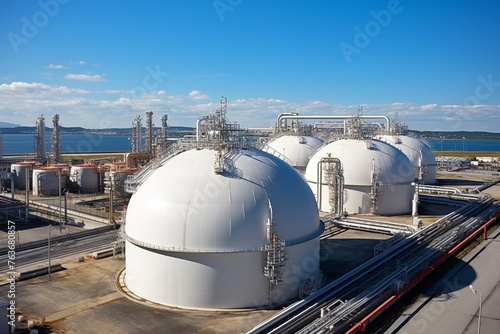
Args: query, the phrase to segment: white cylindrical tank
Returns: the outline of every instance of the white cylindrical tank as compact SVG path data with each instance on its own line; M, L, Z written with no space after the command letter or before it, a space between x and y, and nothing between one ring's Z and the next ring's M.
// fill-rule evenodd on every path
M98 192L99 188L99 178L98 169L96 165L92 164L83 164L81 165L76 165L71 167L70 172L70 181L75 182L78 188L81 193L93 193Z
M292 167L300 169L305 169L309 160L313 155L324 143L324 141L318 138L309 136L285 135L269 141L263 150L274 155L279 157L289 163Z
M329 201L329 187L326 181L326 174L323 173L320 187L318 187L318 164L321 159L330 155L340 160L342 165L344 182L344 191L343 195L344 203L343 211L349 214L361 214L372 213L384 215L404 214L411 211L411 202L413 194L413 188L411 184L415 179L415 173L414 168L407 156L393 146L378 140L362 140L344 139L330 143L319 150L311 159L306 170L305 177L313 192L321 201L318 205L321 211L330 212L331 208ZM321 193L318 197L318 188Z
M14 175L14 185L15 189L24 190L26 189L26 174L29 173L30 164L16 163L18 164L12 164L11 167L11 171ZM31 181L31 175L28 175L29 180L27 181Z
M384 141L397 148L407 155L415 169L415 177L425 184L432 184L436 183L436 159L433 151L430 145L423 140L415 137L399 135L401 136L389 135L382 135L377 137L377 139Z
M258 150L239 150L225 157L225 169L221 174L214 171L216 151L204 149L187 151L170 159L147 179L132 196L128 206L125 228L126 248L126 265L125 284L135 295L159 304L196 309L230 309L251 308L272 304L279 304L298 298L300 285L307 277L316 278L319 274L319 236L323 230L313 194L298 172L277 157ZM273 257L274 251L279 254L284 250L283 256ZM273 277L273 270L279 274Z
M66 176L57 168L46 167L44 168L38 168L33 170L33 195L38 196L55 196L59 194L59 181L61 190L66 187Z

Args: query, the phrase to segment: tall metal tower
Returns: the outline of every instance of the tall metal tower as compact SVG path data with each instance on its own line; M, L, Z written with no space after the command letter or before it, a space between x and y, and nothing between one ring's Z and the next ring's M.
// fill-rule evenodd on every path
M61 160L61 141L60 132L59 119L59 115L55 113L52 118L53 123L53 127L51 139L53 154L53 158L55 162L60 162Z
M45 123L43 115L40 115L37 120L36 124L35 135L35 144L36 158L40 160L45 160L46 158L45 132Z
M147 113L146 111L146 136L145 140L146 150L151 156L153 153L153 124L152 117L153 113L152 111L148 111Z
M132 152L140 152L142 149L141 141L142 139L142 119L139 115L133 120L132 125L132 131L133 129L132 138L131 144L132 146Z
M0 159L3 159L3 135L0 131Z
M167 115L163 115L161 118L162 127L161 132L161 142L164 147L166 147L168 142L168 127L167 120L168 122L168 117Z

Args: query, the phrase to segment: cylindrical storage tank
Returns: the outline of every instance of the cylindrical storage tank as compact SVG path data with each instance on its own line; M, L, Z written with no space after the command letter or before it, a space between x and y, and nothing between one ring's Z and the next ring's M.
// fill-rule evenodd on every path
M33 169L33 195L38 196L55 196L59 194L59 184L61 189L61 190L66 187L66 176L59 169L55 168L46 167L44 168Z
M147 179L132 196L128 206L125 226L126 250L126 265L125 284L130 291L141 298L160 304L193 309L232 309L251 308L283 303L298 298L301 284L308 278L317 278L319 274L319 237L324 228L319 218L315 200L311 190L296 170L275 156L258 150L239 150L225 157L225 170L219 174L214 171L217 151L204 149L186 151L170 159Z
M25 190L27 187L26 182L28 181L28 191L31 187L32 181L32 175L29 170L38 164L34 161L20 161L11 165L11 172L14 176L14 189ZM28 180L25 179L28 175Z
M14 175L14 185L15 189L24 190L26 189L26 174L29 173L29 165L23 164L12 164L11 167L11 171ZM28 177L31 179L31 176Z
M339 158L343 171L344 190L342 195L344 203L342 211L351 214L364 214L371 213L385 215L405 214L410 212L414 188L411 184L415 179L415 173L414 168L407 156L393 146L378 140L362 140L344 139L330 143L319 150L311 159L306 170L305 177L317 199L322 198L318 204L320 211L330 212L331 208L330 199L330 188L327 181L327 174L323 173L320 187L318 187L318 164L322 158L329 156ZM318 195L318 189L322 193Z
M415 169L415 177L420 180L420 182L427 184L432 184L436 183L436 159L433 151L430 145L423 140L415 137L407 136L385 135L377 136L377 139L384 141L402 151L411 161Z
M93 193L98 192L99 188L99 177L97 165L89 164L84 165L79 165L71 166L70 173L70 180L77 185L79 192L84 193Z
M313 155L324 143L324 141L318 138L309 136L285 135L269 141L263 150L276 156L277 156L288 163L293 167L299 169L305 169L309 160Z

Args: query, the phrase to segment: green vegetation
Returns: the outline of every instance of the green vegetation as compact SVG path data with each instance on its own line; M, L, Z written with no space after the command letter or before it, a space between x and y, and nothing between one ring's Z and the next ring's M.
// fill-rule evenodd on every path
M469 158L473 160L477 157L500 157L500 152L482 151L434 151L435 156L441 156L456 157Z
M488 140L500 140L500 133L485 132L477 131L443 131L439 132L435 131L427 131L409 130L409 132L413 133L419 136L426 138L431 138L454 139L463 139Z

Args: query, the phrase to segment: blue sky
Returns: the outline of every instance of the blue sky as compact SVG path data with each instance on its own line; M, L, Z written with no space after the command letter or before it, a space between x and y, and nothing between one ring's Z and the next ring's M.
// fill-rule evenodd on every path
M32 126L41 113L48 119L58 112L62 126L80 126L90 128L129 127L135 116L153 110L155 125L160 125L160 116L167 113L170 125L193 126L199 116L214 112L222 95L228 97L228 118L248 127L270 127L280 112L297 112L303 115L354 115L361 104L366 115L386 115L392 118L396 115L412 129L441 131L472 130L499 132L500 116L500 2L483 0L475 1L330 1L192 0L146 1L47 0L32 1L5 0L0 2L0 121Z

